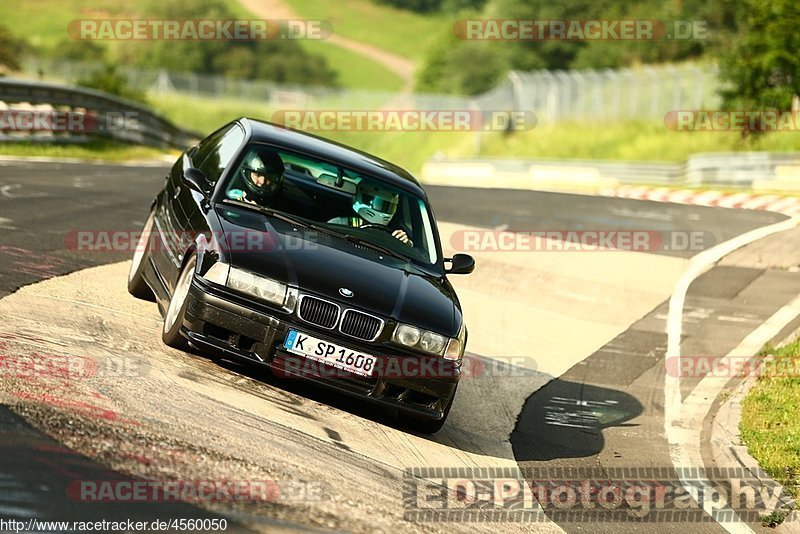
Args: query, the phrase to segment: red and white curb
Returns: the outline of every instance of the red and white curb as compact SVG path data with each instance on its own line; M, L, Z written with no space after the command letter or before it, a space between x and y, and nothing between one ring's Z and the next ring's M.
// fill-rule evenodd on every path
M640 186L618 186L599 190L600 195L663 202L719 207L770 211L792 216L800 215L800 197L796 197L773 195L762 195L751 193L726 193L719 191L708 191L680 190L665 188L655 188Z

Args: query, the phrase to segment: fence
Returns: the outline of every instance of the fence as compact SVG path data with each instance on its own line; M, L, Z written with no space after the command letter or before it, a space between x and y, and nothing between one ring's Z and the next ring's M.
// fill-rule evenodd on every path
M578 121L583 120L609 122L628 120L662 120L668 111L692 109L716 109L720 102L717 92L719 87L717 66L713 65L685 65L674 66L647 66L636 69L604 70L511 72L504 81L488 92L472 97L423 94L406 94L360 90L289 86L263 81L234 80L219 76L126 68L120 68L133 87L153 92L182 94L263 102L277 109L414 109L529 110L535 113L539 122ZM45 78L73 82L90 73L97 66L60 62L31 61L25 67L30 74L44 73Z
M717 109L720 104L717 66L682 65L657 67L649 66L637 69L570 71L539 71L527 73L513 72L509 75L509 82L513 88L514 102L516 109L533 109L544 121L577 120L589 120L610 121L650 119L662 120L667 112L674 110Z

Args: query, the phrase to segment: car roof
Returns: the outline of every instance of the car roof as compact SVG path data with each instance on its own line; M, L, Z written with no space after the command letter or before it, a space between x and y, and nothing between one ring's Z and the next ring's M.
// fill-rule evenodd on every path
M362 173L376 177L391 185L415 192L424 198L428 198L418 180L406 170L394 164L367 153L327 139L308 133L287 128L281 125L244 117L238 120L249 134L251 142L262 142L324 159Z

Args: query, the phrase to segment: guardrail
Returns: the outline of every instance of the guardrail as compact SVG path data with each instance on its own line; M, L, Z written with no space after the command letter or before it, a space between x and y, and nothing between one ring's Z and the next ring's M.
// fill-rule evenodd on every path
M204 136L197 133L179 128L141 104L91 89L24 80L0 79L0 97L2 117L0 121L0 141L73 142L85 142L93 138L108 138L124 142L166 148L186 148Z
M759 191L800 191L800 153L743 152L739 153L703 153L690 156L685 163L634 162L587 160L517 160L486 158L451 160L430 160L424 164L421 175L424 183L434 185L459 185L463 187L504 188L544 190L594 190L621 185L651 185L669 187L699 187L708 186Z

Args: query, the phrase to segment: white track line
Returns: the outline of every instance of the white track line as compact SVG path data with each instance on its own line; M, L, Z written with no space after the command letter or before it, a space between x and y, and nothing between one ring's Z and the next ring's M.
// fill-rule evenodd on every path
M679 357L685 297L691 283L723 257L737 249L775 233L794 228L800 220L790 219L750 231L702 252L691 258L687 269L678 281L669 302L667 325L668 344L665 359L665 380L664 427L670 450L671 461L678 473L682 473L682 468L703 467L700 445L700 434L702 430L702 421L710 405L724 384L705 382L703 390L694 389L698 397L688 395L686 403L687 412L682 416L682 405L680 387L680 376L672 376L668 367L670 359ZM771 332L772 336L766 337L764 343L779 332L786 316L794 314L787 322L800 314L800 297L782 309L747 337L731 354L739 350L750 351L750 357L760 350L763 343L753 350L752 346ZM753 533L745 522L728 520L718 522L729 533ZM688 492L697 491L698 482L710 490L713 484L699 477L690 481L681 478L681 483ZM730 508L719 508L716 512L739 519ZM715 520L717 515L714 510L710 510L710 504L704 502L706 510Z

